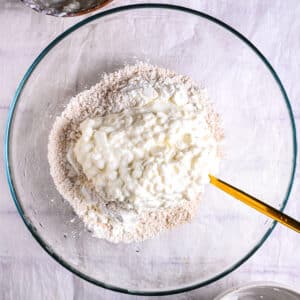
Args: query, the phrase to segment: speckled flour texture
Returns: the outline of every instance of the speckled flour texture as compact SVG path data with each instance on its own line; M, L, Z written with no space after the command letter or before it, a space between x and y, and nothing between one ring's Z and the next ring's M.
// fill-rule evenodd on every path
M81 134L79 127L80 123L86 119L120 112L140 104L134 99L123 97L120 91L126 87L132 79L141 80L163 84L167 82L171 84L182 84L188 92L190 102L205 108L205 118L215 139L219 143L222 138L222 131L219 126L218 116L213 110L207 98L205 91L198 88L189 77L179 75L169 70L142 63L131 66L127 66L116 72L104 75L98 84L72 98L63 112L55 121L49 137L48 154L51 175L58 190L62 195L72 206L77 215L82 219L86 226L97 237L106 239L112 242L126 242L141 241L152 237L165 230L190 221L197 212L200 198L200 194L191 201L182 202L170 208L163 208L145 212L139 215L136 224L129 229L125 227L121 219L117 217L118 203L107 202L94 188L83 172L81 166L75 162L71 164L67 158L69 149L77 141ZM200 103L193 103L196 98Z

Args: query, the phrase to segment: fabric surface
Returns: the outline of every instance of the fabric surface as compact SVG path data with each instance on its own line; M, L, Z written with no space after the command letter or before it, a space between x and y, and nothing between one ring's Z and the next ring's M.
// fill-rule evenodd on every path
M0 299L144 299L148 298L123 295L100 288L88 283L72 274L57 263L38 245L24 225L16 210L9 192L4 172L3 151L1 151L0 162L0 189L1 193L0 210ZM300 3L296 0L283 1L259 0L244 1L224 0L182 0L170 1L163 2L188 6L202 11L222 20L242 33L258 47L271 63L282 80L291 102L294 111L298 133L300 130L300 87L299 83L300 73ZM3 137L8 108L18 84L28 67L41 50L60 33L85 17L61 19L38 14L26 7L18 0L1 0L0 6L0 144L3 150ZM273 281L291 286L300 292L300 236L278 224L273 233L253 257L231 274L211 285L188 293L164 297L164 299L211 299L228 288L255 281ZM298 166L294 186L285 212L300 220L299 196L300 192L300 174ZM107 8L144 1L115 0Z

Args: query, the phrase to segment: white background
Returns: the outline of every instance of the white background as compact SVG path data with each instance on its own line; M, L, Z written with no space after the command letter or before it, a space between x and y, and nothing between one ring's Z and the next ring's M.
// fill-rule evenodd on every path
M146 297L138 297L128 296L108 291L90 284L73 275L57 263L35 242L19 217L8 190L3 167L3 156L1 150L0 164L0 299L136 299L146 299ZM300 131L300 2L296 0L251 0L247 1L229 0L183 0L171 1L162 1L162 2L179 4L197 9L216 17L232 26L243 34L257 46L272 64L282 80L292 104L298 131ZM0 0L0 145L3 149L3 137L8 108L16 88L23 75L33 60L45 46L59 34L84 17L62 19L41 15L32 11L17 0ZM300 235L277 225L271 236L252 258L237 270L216 283L194 291L174 296L164 297L164 299L211 299L219 293L229 288L252 281L273 281L290 285L300 292ZM300 220L300 174L298 166L294 184L286 212ZM125 4L144 1L115 0L107 8Z

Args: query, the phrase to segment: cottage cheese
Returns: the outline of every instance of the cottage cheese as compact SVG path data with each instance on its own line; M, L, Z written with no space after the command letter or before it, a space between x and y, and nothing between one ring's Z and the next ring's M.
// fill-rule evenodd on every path
M139 97L140 106L115 114L110 114L103 117L85 119L80 126L81 136L73 147L74 156L86 176L93 184L97 192L101 193L107 202L115 202L125 210L119 212L126 223L127 210L133 210L140 213L157 209L162 207L167 208L174 206L183 201L189 201L198 196L203 190L203 185L209 182L208 174L216 174L219 161L217 153L218 149L217 143L205 119L206 115L197 106L188 103L187 91L181 86L166 85L159 87L143 82L142 85L124 91L127 97Z

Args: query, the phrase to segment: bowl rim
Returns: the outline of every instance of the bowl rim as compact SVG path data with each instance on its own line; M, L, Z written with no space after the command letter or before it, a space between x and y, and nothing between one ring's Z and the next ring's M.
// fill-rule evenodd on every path
M292 109L287 94L279 77L272 66L264 55L244 36L232 27L218 19L200 11L181 6L175 5L156 3L145 3L141 4L135 4L118 7L103 11L89 17L77 23L56 37L37 57L30 66L21 80L14 96L8 112L4 141L4 156L6 177L12 197L18 211L26 226L32 235L45 251L60 264L74 274L87 281L101 287L114 291L126 294L134 295L153 296L159 296L175 294L185 292L205 286L214 282L224 277L239 267L246 261L259 249L269 236L278 222L274 221L273 222L260 240L247 254L225 270L218 274L202 282L192 284L180 288L160 291L142 290L132 290L108 284L91 277L78 270L67 262L55 252L52 249L37 232L35 227L27 216L20 203L16 192L11 174L9 148L11 127L16 106L23 89L35 68L53 47L70 34L86 24L105 16L112 15L117 13L139 9L161 9L172 10L194 15L205 19L217 25L230 32L248 46L259 58L267 68L278 85L286 105L288 112L292 130L293 152L293 161L290 179L285 197L280 208L283 211L287 203L293 183L295 175L297 156L297 139L295 122Z

